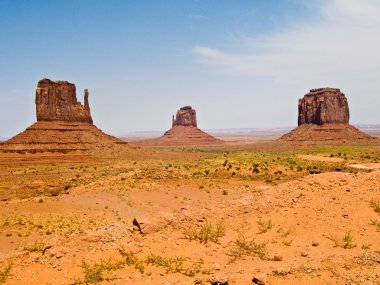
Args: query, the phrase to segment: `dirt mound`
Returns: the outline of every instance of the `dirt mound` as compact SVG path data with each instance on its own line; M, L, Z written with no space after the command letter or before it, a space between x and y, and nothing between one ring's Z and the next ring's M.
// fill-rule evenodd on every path
M0 143L0 153L17 153L21 154L28 153L35 153L88 154L93 154L100 153L109 154L113 152L121 152L122 148L126 148L127 143L115 137L106 134L92 124L81 122L74 123L66 122L57 122L59 121L49 122L42 121L35 123L19 134L5 142Z
M345 143L349 142L352 143L373 143L380 142L375 138L370 136L362 132L356 128L350 125L346 124L329 124L323 125L307 124L303 124L290 132L290 133L283 135L280 139L284 141L314 142L320 142Z
M220 145L224 144L224 142L210 135L196 127L192 126L175 126L169 130L160 138L136 142L137 145L146 146L186 146L205 145L203 146L212 145Z

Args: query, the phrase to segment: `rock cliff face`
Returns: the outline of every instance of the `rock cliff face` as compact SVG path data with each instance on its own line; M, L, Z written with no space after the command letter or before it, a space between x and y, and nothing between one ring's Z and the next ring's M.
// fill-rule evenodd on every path
M320 88L318 89L313 89L300 100L298 104L298 127L293 130L289 133L282 136L281 140L286 141L312 143L335 143L339 144L344 143L372 143L377 141L372 137L362 132L349 124L349 108L347 98L339 89L327 88Z
M313 89L301 99L299 100L298 109L299 109L298 116L298 125L309 124L323 125L328 124L349 124L349 109L347 99L343 93L341 93L339 89L327 88L320 88L318 89Z
M186 106L181 108L179 109L181 110L177 111L176 117L173 116L172 123L172 127L179 126L190 126L197 127L196 111L190 106Z
M77 101L75 85L66 81L52 81L48 79L43 79L38 82L36 93L36 109L37 121L53 121L76 122L84 122L92 124L93 122L91 116L88 98L89 94L86 88L84 92L84 105Z
M36 94L36 100L37 122L30 126L24 131L4 142L0 142L0 154L40 154L59 155L63 154L78 155L87 155L117 157L121 155L133 155L134 151L127 143L115 137L105 134L92 123L88 98L88 93L87 89L85 90L84 101L84 106L77 101L75 85L65 81L52 81L48 79L44 79L38 82Z

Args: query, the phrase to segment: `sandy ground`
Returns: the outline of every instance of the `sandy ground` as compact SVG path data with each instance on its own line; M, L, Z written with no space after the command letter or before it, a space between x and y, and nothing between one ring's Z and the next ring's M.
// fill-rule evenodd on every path
M99 282L106 284L380 284L380 214L375 208L380 201L380 171L368 169L352 170L344 165L378 165L380 161L380 147L363 148L350 150L345 146L344 150L331 148L331 154L311 149L300 153L230 150L216 152L175 150L163 153L161 159L143 158L122 160L60 159L53 163L50 159L21 159L12 164L12 160L2 158L0 165L0 186L9 191L21 191L23 196L11 195L0 202L0 271L6 284L90 284ZM255 167L262 171L275 172L279 180L270 183L266 176L262 179L252 177ZM56 187L67 188L56 196L48 195L47 189ZM302 164L303 170L290 170L283 162ZM306 172L306 166L323 172L311 175ZM9 272L5 275L7 264L11 264ZM344 152L345 159L336 155ZM26 195L29 188L33 195ZM215 230L219 226L220 236ZM45 189L39 192L31 189Z

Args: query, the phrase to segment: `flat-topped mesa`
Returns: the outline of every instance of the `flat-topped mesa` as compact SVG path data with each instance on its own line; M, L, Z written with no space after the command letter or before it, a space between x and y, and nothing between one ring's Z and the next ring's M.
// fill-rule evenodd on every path
M190 126L197 127L196 111L190 106L186 106L181 108L179 109L181 110L177 111L175 118L173 114L172 123L172 127L179 126Z
M86 122L92 124L93 122L91 115L88 98L89 94L87 89L84 90L84 105L77 101L75 85L66 81L52 81L48 79L43 79L38 82L36 93L36 109L37 121L53 121L76 122Z
M317 89L311 89L309 93L299 100L298 107L299 110L298 115L298 125L309 124L323 125L328 124L349 124L349 110L347 98L339 89L333 88L319 88Z

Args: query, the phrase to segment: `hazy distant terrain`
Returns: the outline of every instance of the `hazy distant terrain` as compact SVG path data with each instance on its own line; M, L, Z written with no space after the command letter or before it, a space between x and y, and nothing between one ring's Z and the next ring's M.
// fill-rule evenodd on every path
M287 126L289 127L267 128L238 128L216 129L206 129L205 131L210 134L216 137L257 137L264 138L262 137L273 138L278 137L291 131L295 127ZM131 140L131 141L143 139L155 138L163 135L165 131L137 131L135 132L129 132L125 134L117 136L127 140ZM359 124L354 126L361 130L374 136L380 136L380 124Z

